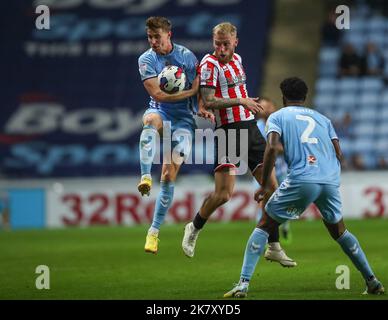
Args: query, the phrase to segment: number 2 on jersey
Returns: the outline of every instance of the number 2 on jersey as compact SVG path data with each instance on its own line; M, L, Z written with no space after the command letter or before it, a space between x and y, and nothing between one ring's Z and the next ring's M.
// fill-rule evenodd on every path
M309 122L307 127L304 131L301 136L301 142L304 143L318 144L318 139L314 137L310 137L310 135L313 131L316 125L316 123L314 119L308 116L302 115L296 115L296 119L298 120L305 121Z

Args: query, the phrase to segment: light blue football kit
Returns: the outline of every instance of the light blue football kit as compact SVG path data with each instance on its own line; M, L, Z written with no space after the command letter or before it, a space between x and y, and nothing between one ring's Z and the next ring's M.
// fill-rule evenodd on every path
M332 140L338 139L330 120L316 111L308 108L290 106L271 114L267 122L267 135L272 132L276 132L280 135L284 150L284 157L289 169L288 175L269 200L266 207L267 212L272 218L280 223L290 219L298 219L310 203L314 202L320 210L324 220L330 223L336 223L342 218L341 209L341 201L338 188L340 183L340 164L335 152Z
M182 68L186 76L186 84L185 89L190 89L193 82L196 76L196 69L198 64L198 60L192 52L183 46L177 44L173 44L173 50L168 55L159 55L151 49L148 50L139 57L138 61L141 78L142 81L152 78L157 77L166 65L174 65ZM173 131L179 128L185 128L192 131L196 128L196 125L193 116L198 110L197 97L195 96L173 103L157 102L150 96L149 108L146 110L145 115L149 113L155 112L161 115L163 121L170 121L172 130Z
M296 107L290 106L282 109L272 114L267 121L267 136L272 132L276 132L280 135L284 150L285 159L289 168L289 172L286 178L268 201L266 208L268 215L281 224L290 219L295 219L299 217L310 203L314 202L321 212L323 219L330 224L338 223L342 219L341 208L341 201L339 192L340 176L340 164L336 156L332 140L337 138L330 120L314 110L303 107ZM239 297L244 297L248 290L249 283L260 257L263 253L269 236L265 230L256 227L252 233L246 245L239 283L227 294ZM335 239L344 252L348 256L365 280L369 291L382 293L384 289L375 276L357 239L353 234L346 230L339 238Z
M171 144L171 148L175 148L177 144L182 145L180 137L187 136L190 141L184 144L183 149L176 150L183 156L188 155L192 137L194 137L194 132L196 125L193 115L198 111L198 105L196 95L194 96L174 103L156 102L151 96L148 108L145 112L143 116L152 113L156 113L161 116L163 123L163 131L169 126L172 139ZM138 59L139 71L142 81L153 78L156 78L166 65L173 65L182 68L186 76L185 90L190 89L196 76L198 61L194 54L189 50L183 46L173 43L173 49L169 54L161 55L150 49L143 53ZM156 146L155 143L158 132L153 126L145 125L142 131L139 144L141 175L150 175L153 158ZM170 181L161 181L161 187L160 192L156 201L151 230L159 230L162 223L173 200L174 190L174 183ZM174 133L179 134L179 141L174 141ZM166 139L170 137L162 137Z

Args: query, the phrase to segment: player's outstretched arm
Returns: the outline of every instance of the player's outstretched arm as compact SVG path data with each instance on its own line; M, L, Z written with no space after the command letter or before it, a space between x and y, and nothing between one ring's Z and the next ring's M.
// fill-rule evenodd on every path
M204 105L206 109L223 109L238 105L243 105L246 109L250 110L254 114L263 112L263 108L259 103L259 98L221 98L215 97L215 88L211 87L201 87L200 90L201 95L204 101Z
M147 79L143 82L144 86L148 93L155 101L168 103L177 102L188 98L198 93L199 85L199 76L197 76L192 85L192 89L184 90L180 92L172 94L168 94L162 91L158 85L158 81L156 77Z

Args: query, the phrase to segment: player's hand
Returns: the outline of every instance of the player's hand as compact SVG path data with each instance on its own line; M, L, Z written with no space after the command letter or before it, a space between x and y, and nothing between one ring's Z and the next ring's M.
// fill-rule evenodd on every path
M257 201L259 203L263 200L265 195L267 191L264 188L260 187L260 189L258 189L255 193L254 197L255 201Z
M205 109L204 108L200 108L197 114L199 116L206 119L210 120L211 123L215 123L215 117L213 113L208 111Z
M257 97L255 98L242 98L241 97L240 102L243 106L254 114L260 113L264 113L264 109L259 103L259 98Z

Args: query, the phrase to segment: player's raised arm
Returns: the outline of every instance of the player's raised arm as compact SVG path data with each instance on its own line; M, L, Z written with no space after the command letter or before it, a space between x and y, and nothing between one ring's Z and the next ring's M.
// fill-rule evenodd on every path
M197 94L199 86L199 80L197 76L194 81L191 89L181 91L177 93L171 94L166 93L161 90L158 83L157 77L153 77L148 79L143 82L145 88L150 96L157 102L163 102L168 103L180 101L188 98Z
M215 88L209 87L201 87L200 92L203 98L204 104L205 109L223 109L238 105L243 105L246 109L250 110L254 114L258 113L263 112L263 109L259 103L259 98L219 98L215 96Z

